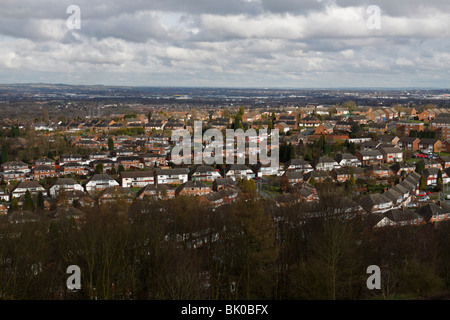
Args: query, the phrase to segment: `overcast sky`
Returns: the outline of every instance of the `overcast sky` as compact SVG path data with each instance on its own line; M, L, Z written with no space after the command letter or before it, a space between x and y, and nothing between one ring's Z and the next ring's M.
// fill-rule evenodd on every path
M367 1L337 0L77 0L0 0L0 83L22 83L27 82L145 86L259 87L317 88L322 87L435 87L448 88L450 81L450 0L371 0ZM74 16L66 11L71 4L80 7L80 29L72 29ZM380 10L379 21L376 12L367 9L375 4Z

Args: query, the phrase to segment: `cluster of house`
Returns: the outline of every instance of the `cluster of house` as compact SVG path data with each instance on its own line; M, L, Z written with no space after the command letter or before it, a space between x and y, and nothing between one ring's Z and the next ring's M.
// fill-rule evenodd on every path
M22 201L27 189L34 196L41 192L48 196L49 202L57 196L59 190L64 189L68 201L88 204L94 201L104 202L119 196L129 199L146 197L169 198L179 195L199 196L200 201L218 206L234 200L239 192L235 181L241 179L253 179L268 176L286 177L293 190L279 197L279 204L301 201L319 201L313 182L321 182L328 179L342 183L351 179L365 179L369 178L384 179L397 175L404 179L400 184L386 191L386 195L372 195L364 201L368 203L391 197L392 204L387 206L388 210L382 212L365 205L364 210L376 214L385 214L391 210L407 210L408 201L412 201L417 189L409 190L414 179L418 179L414 164L404 162L404 151L416 151L426 153L450 152L450 144L447 140L450 130L450 114L447 109L426 109L418 112L413 108L401 111L389 108L358 107L350 113L348 109L338 107L309 106L305 107L281 110L254 110L243 113L243 121L250 124L259 123L261 127L267 127L270 119L274 119L273 126L283 133L304 128L297 134L287 135L281 140L294 144L304 143L323 135L332 140L351 141L359 145L356 154L340 153L334 158L323 156L311 162L300 159L293 159L278 166L256 164L252 166L241 164L228 165L222 172L210 166L201 165L189 168L173 168L168 166L175 155L170 154L174 144L167 132L176 129L192 129L191 112L185 112L169 118L157 115L152 118L139 114L131 118L121 117L119 121L108 119L95 119L50 125L35 125L35 130L57 130L70 133L68 137L73 145L91 151L85 156L74 154L61 155L58 160L43 158L34 161L32 166L20 161L12 161L1 164L0 178L7 183L18 182L15 186L2 193L0 199L8 202L14 197ZM439 171L442 175L444 183L450 182L450 158L442 156L435 159L420 159L425 169L419 174L425 177L427 185L435 185ZM231 117L223 114L221 110L207 113L200 110L197 116L206 126L221 129L230 128L233 121ZM348 138L355 125L368 125L367 131L379 135L378 140L374 141L370 138ZM123 128L142 128L144 133L134 136L109 136L107 132ZM439 139L409 137L410 133L424 131L427 126L438 134ZM40 180L48 177L58 177L55 184L47 191L39 184ZM122 168L118 181L106 173L95 173L100 163L103 172L108 172ZM70 175L88 178L82 185ZM99 134L83 135L78 133L84 130L91 130ZM413 117L418 121L397 121ZM395 129L396 135L385 134ZM405 189L409 192L405 198ZM109 148L115 151L106 152Z
M78 154L65 154L60 156L58 160L43 158L35 160L32 166L20 161L11 161L2 164L0 175L3 181L8 183L7 188L1 193L1 200L8 202L17 197L19 205L23 204L25 194L27 189L35 199L40 192L47 196L46 203L49 207L52 200L58 196L60 190L65 190L64 195L68 203L72 204L75 200L82 205L89 205L95 202L103 203L119 196L130 200L136 197L142 199L147 196L162 199L172 198L178 195L199 196L201 201L208 203L216 207L235 200L239 191L237 187L237 180L250 179L272 175L288 175L291 185L297 184L298 190L296 197L302 201L318 201L317 193L314 187L304 183L303 179L296 179L291 177L309 170L311 166L303 160L293 160L279 167L264 166L260 164L249 166L242 164L232 164L225 167L222 173L218 169L205 165L194 166L189 168L174 168L165 166L166 162L157 162L169 149L169 142L165 141L157 141L168 148L161 149L160 153L136 155L133 149L124 148L121 144L115 152L93 152L84 157ZM120 172L118 181L106 173L95 173L98 164L102 164L103 172L109 172L112 168L123 167L123 171ZM47 191L38 181L47 177L57 177L56 182ZM77 181L74 177L87 178L83 184ZM0 211L6 212L7 207L4 203Z
M25 194L28 190L35 199L40 192L49 198L46 205L50 206L52 200L60 195L63 189L66 202L72 205L75 200L82 205L90 205L95 202L104 203L117 198L124 198L130 201L136 197L144 200L145 196L161 199L169 199L179 195L202 196L201 200L216 206L235 200L239 191L236 180L245 177L254 177L254 173L244 165L231 165L226 170L225 178L215 169L209 166L199 166L191 171L187 168L157 168L146 170L124 171L119 174L119 182L110 175L105 173L94 174L82 184L72 177L58 177L55 183L47 191L37 180L24 180L15 185L9 190L3 190L0 195L0 199L9 202L13 197L18 199L18 205L23 204ZM136 195L132 190L138 189ZM4 203L1 207L6 211Z
M450 152L450 129L450 116L449 109L428 109L418 112L413 108L408 109L408 113L397 111L393 108L382 108L360 107L350 113L343 108L334 108L332 115L329 110L320 115L317 108L301 109L297 112L292 112L288 114L281 114L277 116L276 125L280 132L287 132L301 128L306 129L288 138L292 143L307 142L313 140L322 135L326 136L327 140L336 141L351 140L349 135L354 127L362 125L367 127L367 132L382 135L395 131L397 136L405 140L399 141L399 146L404 150L419 150L425 152ZM429 130L435 132L437 139L420 138L407 139L412 131L419 132Z
M327 132L329 134L350 131L353 124L366 125L370 124L370 131L383 130L385 123L401 119L417 119L424 122L429 122L431 130L436 130L442 133L442 139L447 141L449 132L448 109L442 108L427 108L420 110L404 106L400 109L392 107L381 107L373 108L369 106L359 106L351 110L342 107L317 105L308 105L303 107L286 107L282 109L273 109L249 107L242 117L242 121L252 125L264 127L268 125L267 119L271 119L275 115L274 124L280 131L285 133L291 130L296 130L300 128L317 128L316 134ZM108 117L80 120L47 124L41 123L34 125L35 130L58 131L73 133L89 130L96 132L108 133L114 130L126 128L140 128L147 134L155 131L182 129L192 130L192 119L204 121L205 126L220 129L230 128L233 120L229 111L226 115L223 110L200 110L194 111L188 110L176 112L172 110L169 114L154 111L154 116L149 119L145 114L136 114L132 117L127 117L123 114ZM99 149L105 145L106 141L90 139L81 139L76 143L87 148Z
M36 160L31 166L21 161L7 162L1 165L0 177L6 182L14 181L31 183L47 177L87 176L91 176L83 188L71 187L67 190L82 191L102 191L106 188L118 185L123 188L146 188L147 193L156 193L164 189L168 197L176 195L175 188L163 187L169 185L180 185L178 194L198 195L205 196L212 193L212 188L202 185L202 181L214 182L218 179L228 179L232 181L268 176L286 176L290 185L300 187L296 199L303 201L317 201L317 194L309 182L320 182L329 179L339 182L345 182L351 178L358 179L374 178L385 179L395 175L409 174L415 170L415 165L403 162L403 150L436 151L439 140L433 139L422 139L391 135L380 135L378 141L364 141L359 143L359 149L355 155L348 153L340 153L334 158L323 156L311 163L302 159L292 159L278 167L260 164L249 166L242 164L228 165L222 173L210 166L198 166L192 169L167 167L168 155L172 146L168 137L160 135L152 135L137 140L159 145L159 149L152 153L138 154L128 143L132 137L115 137L114 142L117 149L112 152L93 152L83 157L77 154L61 155L58 160L43 158ZM450 158L443 156L436 159L421 159L425 169L422 173L425 177L428 185L435 185L439 170L441 171L444 183L450 182ZM118 182L111 178L98 179L106 175L93 174L98 164L102 164L104 173L120 166L125 170L135 170L121 172ZM17 192L13 190L11 196L20 197L20 187ZM54 196L55 192L49 191L49 196Z
M400 183L380 194L373 194L363 197L359 202L362 208L369 214L368 218L375 227L393 226L416 225L427 222L438 222L450 219L450 207L441 202L439 206L433 202L421 206L414 211L410 205L415 199L416 194L419 189L420 173L412 172L403 180Z
M283 109L249 108L242 117L242 121L251 124L267 123L266 119L274 117L275 125L282 132L298 129L300 127L313 128L318 126L322 123L346 127L347 120L361 124L366 124L370 122L380 122L393 120L406 115L391 108L358 107L350 113L348 109L339 107L310 105L303 107L287 107ZM142 114L137 114L133 117L127 118L122 115L112 115L109 119L101 118L83 121L77 120L48 124L39 123L34 125L35 130L58 131L73 133L88 130L105 133L122 128L141 128L147 133L163 130L192 129L191 118L203 121L207 127L222 129L229 128L233 121L232 116L220 110L196 110L195 116L191 111L179 112L170 111L170 115L163 115L155 112L151 119ZM417 112L413 109L409 111L409 115L415 116Z
M123 136L113 136L111 137L98 135L90 136L81 136L71 137L73 145L81 141L102 141L102 150L108 150L108 140L112 139L114 151L109 152L92 150L84 157L79 154L62 154L57 160L46 158L41 158L34 161L31 166L21 161L12 161L2 164L0 174L0 178L7 182L12 181L38 180L48 177L55 177L73 174L83 176L90 175L94 173L97 166L101 164L104 171L110 171L113 167L117 169L122 166L124 170L135 169L141 169L146 167L165 166L168 164L169 155L171 147L169 143L170 136L157 134L155 135ZM140 152L145 148L146 153Z

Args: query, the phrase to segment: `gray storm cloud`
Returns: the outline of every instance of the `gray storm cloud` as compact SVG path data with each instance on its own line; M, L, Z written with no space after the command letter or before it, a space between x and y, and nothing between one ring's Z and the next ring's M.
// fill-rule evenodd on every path
M427 1L410 0L392 1L309 0L303 1L275 0L241 0L219 1L212 0L124 1L32 1L20 1L2 0L0 8L0 82L35 82L94 83L133 85L185 85L322 87L339 86L446 86L449 80L450 24L450 2L441 0ZM65 23L69 16L65 10L72 3L80 7L81 30L70 30ZM366 26L370 15L367 11L368 5L377 5L380 9L380 29L371 29Z

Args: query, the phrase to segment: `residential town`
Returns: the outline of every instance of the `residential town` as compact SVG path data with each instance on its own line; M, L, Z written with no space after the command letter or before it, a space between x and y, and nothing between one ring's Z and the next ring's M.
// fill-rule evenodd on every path
M90 99L73 103L39 103L24 117L14 117L9 106L0 122L0 252L8 252L0 261L0 298L79 299L337 299L396 298L408 293L421 298L445 293L447 241L450 212L448 184L450 180L450 139L447 135L448 108L435 104L394 103L388 106L361 105L351 100L329 104L316 103L276 104L221 102L213 105L200 102L125 103L95 104ZM196 140L196 128L200 122L202 135L212 128L226 136L227 131L246 133L226 141L222 149L214 149L214 163L206 163L207 155L211 155L211 139ZM385 283L382 291L369 291L366 286L366 267L375 263L392 273L393 283ZM72 291L65 286L67 265L81 266L83 289ZM262 162L262 153L276 157L276 161ZM180 145L189 145L180 152ZM245 148L237 148L243 141Z
M242 190L239 186L243 179L257 182L259 195L274 201L278 207L291 203L320 201L315 185L325 182L348 186L353 199L364 213L378 216L379 222L374 226L413 224L446 220L449 212L445 187L450 180L450 138L449 133L450 109L429 105L417 108L398 105L380 108L359 106L350 101L343 105L308 105L304 107L286 107L268 110L264 108L226 107L209 110L196 109L169 111L152 110L144 113L115 114L61 122L47 120L30 124L17 122L11 127L3 120L2 159L0 175L2 189L0 211L8 219L8 211L23 210L26 192L33 197L35 207L40 193L42 209L52 210L61 205L82 207L100 204L117 196L126 197L130 202L147 196L159 199L168 199L182 195L196 197L199 202L217 207L234 201ZM280 162L278 166L250 164L174 165L180 155L171 153L177 142L171 139L175 129L186 129L193 132L193 121L201 121L204 128L215 128L223 131L236 128L279 130ZM422 214L422 207L438 206L443 213L430 217ZM235 154L236 158L248 158L251 151L248 147L244 154ZM58 197L63 191L65 195L63 204ZM405 215L391 216L400 209Z

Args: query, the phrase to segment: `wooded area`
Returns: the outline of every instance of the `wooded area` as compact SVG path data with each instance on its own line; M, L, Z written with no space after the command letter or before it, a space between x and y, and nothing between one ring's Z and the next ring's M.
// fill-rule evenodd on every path
M278 207L248 192L234 203L215 210L202 206L193 197L181 197L159 202L136 200L131 206L120 200L85 210L85 218L77 221L72 217L66 219L62 213L57 220L41 215L38 221L1 225L0 256L0 299L183 299L362 299L425 298L444 293L449 286L450 274L450 226L446 223L373 229L368 217L349 210L348 198L331 193L322 193L320 203L302 203L286 207ZM81 290L71 291L66 288L67 268L72 264L81 268ZM381 290L369 290L365 284L369 275L365 272L369 265L378 265L381 269Z

